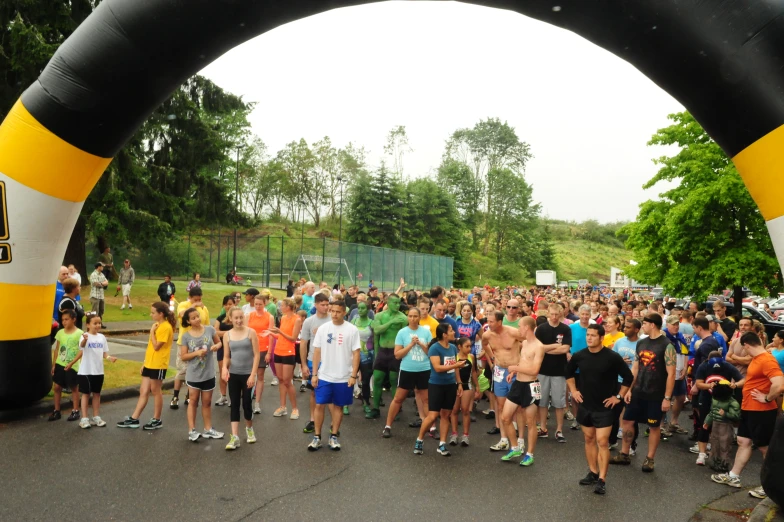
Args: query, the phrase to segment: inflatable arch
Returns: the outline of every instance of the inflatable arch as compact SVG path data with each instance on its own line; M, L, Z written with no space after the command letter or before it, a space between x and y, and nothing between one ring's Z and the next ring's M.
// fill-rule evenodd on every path
M231 48L277 26L331 9L368 3L360 0L105 0L59 49L36 82L24 92L0 128L0 408L31 403L50 391L50 330L55 278L82 204L110 161L153 110L185 80ZM470 3L515 11L574 32L628 61L686 106L710 134L733 159L767 223L780 262L784 261L784 185L777 176L784 172L784 2L771 0L748 1L614 0L478 0Z

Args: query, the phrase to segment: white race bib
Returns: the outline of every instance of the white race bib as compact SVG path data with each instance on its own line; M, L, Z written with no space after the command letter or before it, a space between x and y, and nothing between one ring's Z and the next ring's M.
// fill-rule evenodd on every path
M529 383L531 396L535 400L541 400L541 385L539 381L537 381Z
M448 366L456 363L456 357L451 357L453 356L446 357L445 355L443 365ZM456 371L453 369L446 372L449 373L453 373Z
M502 382L504 378L504 369L497 365L493 368L493 380L496 382Z

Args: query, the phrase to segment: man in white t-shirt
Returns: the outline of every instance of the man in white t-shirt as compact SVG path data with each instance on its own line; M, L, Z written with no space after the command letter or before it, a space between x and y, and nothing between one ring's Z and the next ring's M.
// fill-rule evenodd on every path
M308 451L315 451L321 448L321 430L324 419L325 405L329 404L332 420L332 431L329 441L329 447L333 450L341 450L337 436L343 416L342 408L353 403L353 389L356 381L360 363L360 339L358 329L352 324L345 321L345 301L337 300L330 304L330 313L332 321L319 326L313 341L312 385L315 389L316 408L314 417L315 427L314 438L308 446Z

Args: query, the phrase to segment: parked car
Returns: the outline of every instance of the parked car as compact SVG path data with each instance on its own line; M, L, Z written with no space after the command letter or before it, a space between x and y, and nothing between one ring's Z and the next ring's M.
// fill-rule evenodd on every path
M750 317L761 322L765 326L765 330L769 340L779 331L784 329L784 321L779 320L764 311L758 309L747 303L743 303L742 308L742 313L743 317ZM735 312L733 303L725 303L727 316L733 316ZM713 301L704 303L706 313L713 314Z

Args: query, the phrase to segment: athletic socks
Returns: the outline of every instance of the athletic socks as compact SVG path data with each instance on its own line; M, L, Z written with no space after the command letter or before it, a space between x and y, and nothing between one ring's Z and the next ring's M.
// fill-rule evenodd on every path
M731 471L728 474L730 478L740 478L740 476L735 474Z
M523 438L518 438L517 441L517 446L520 448L524 447L524 445L525 443Z
M179 396L180 390L174 390L173 393L174 398L178 398Z

